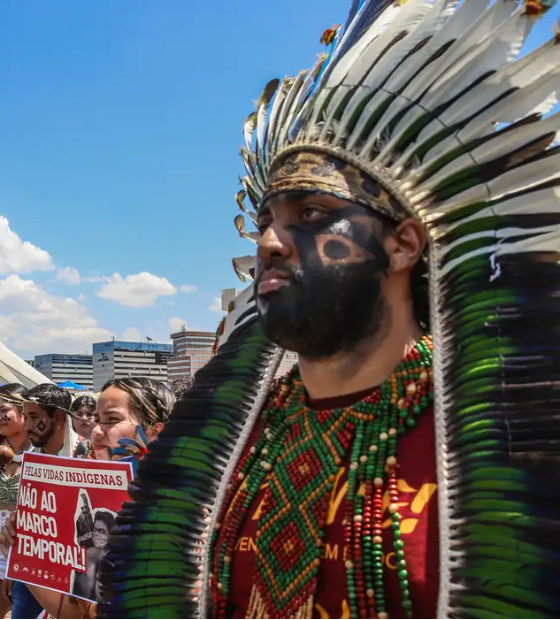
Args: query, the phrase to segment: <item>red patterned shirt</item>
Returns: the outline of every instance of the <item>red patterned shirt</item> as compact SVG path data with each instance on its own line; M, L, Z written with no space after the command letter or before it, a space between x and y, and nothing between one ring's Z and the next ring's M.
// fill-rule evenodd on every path
M401 530L406 556L414 618L436 618L439 553L435 448L433 411L431 407L419 417L416 428L399 440L399 463L398 484L400 500L399 511L402 517ZM349 618L348 594L344 561L344 501L347 490L349 454L338 473L329 502L324 553L319 570L313 618ZM263 505L266 486L264 484L252 505L242 527L232 560L232 589L228 609L228 617L245 619L253 585L256 566L254 542ZM395 556L386 495L384 499L384 564L386 571L387 605L389 617L402 619L406 615L400 605L400 590L395 568ZM318 410L346 407L356 403L373 391L368 391L339 398L310 402L310 406ZM258 423L245 447L246 452L256 443L260 430Z

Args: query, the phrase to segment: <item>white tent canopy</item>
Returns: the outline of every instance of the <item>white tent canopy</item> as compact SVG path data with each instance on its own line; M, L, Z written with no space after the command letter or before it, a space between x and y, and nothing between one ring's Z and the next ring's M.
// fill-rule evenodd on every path
M51 381L26 362L19 357L0 342L0 384L12 383L16 382L21 383L29 388L42 383L50 383Z

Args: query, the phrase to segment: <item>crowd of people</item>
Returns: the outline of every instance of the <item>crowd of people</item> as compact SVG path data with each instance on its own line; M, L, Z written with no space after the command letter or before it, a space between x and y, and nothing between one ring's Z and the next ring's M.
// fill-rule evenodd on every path
M327 30L322 39L330 48L308 72L268 83L245 124L246 146L241 149L247 172L236 202L257 226L250 234L237 216L237 231L258 241L253 285L232 302L217 352L182 398L156 380L132 378L111 380L97 396L74 400L68 391L47 383L28 390L14 384L0 387L0 431L2 435L0 486L0 544L4 553L16 542L13 518L22 454L26 451L103 461L129 459L131 445L144 460L130 491L131 500L116 522L110 512L82 513L92 529L87 569L75 583L75 597L21 582L2 583L4 611L16 618L36 618L44 610L56 618L129 617L274 618L407 618L462 617L557 617L560 607L557 581L560 553L560 514L553 501L558 479L558 296L560 231L558 117L547 116L558 82L559 34L522 59L515 59L535 20L550 8L551 2L383 2L354 0L345 25ZM298 353L298 364L281 380L272 379L284 351Z
M174 392L161 382L147 378L126 378L109 381L97 396L89 394L81 395L74 399L68 390L49 383L27 389L21 384L8 384L0 387L0 432L2 439L0 450L0 526L3 526L1 539L3 555L0 561L0 576L2 580L0 603L0 618L11 612L11 618L36 618L45 612L55 618L86 618L95 616L95 605L77 597L63 595L53 590L6 579L6 555L9 546L15 544L14 512L16 508L21 464L24 452L31 451L52 455L101 460L117 460L128 457L128 453L119 442L124 438L142 442L153 440L162 429L171 412L176 398ZM77 574L73 592L78 596L95 600L99 598L98 571L106 549L110 533L115 525L115 517L107 511L97 511L91 521L91 545L87 546L87 572Z

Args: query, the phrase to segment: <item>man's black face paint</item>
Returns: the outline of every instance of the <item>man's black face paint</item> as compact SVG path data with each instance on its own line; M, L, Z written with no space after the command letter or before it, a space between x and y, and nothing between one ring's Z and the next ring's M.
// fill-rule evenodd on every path
M381 225L376 215L366 208L356 205L325 212L317 222L286 226L298 251L300 264L296 267L286 265L282 257L273 255L266 264L261 264L256 284L257 289L264 270L274 268L288 276L290 284L267 294L257 297L257 305L265 331L270 338L281 347L297 352L302 356L313 359L330 357L339 352L351 351L365 338L373 336L379 331L385 308L381 293L381 277L389 268L389 259L379 239Z
M33 426L33 428L29 428L29 425L27 426L29 439L35 447L41 448L45 446L45 445L55 432L55 426L53 420L46 421L39 419Z

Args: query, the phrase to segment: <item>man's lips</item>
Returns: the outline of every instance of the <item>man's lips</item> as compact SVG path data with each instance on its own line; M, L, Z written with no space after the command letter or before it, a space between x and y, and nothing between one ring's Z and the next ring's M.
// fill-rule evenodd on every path
M284 286L288 286L290 282L289 277L276 270L272 269L264 272L259 280L257 291L259 295L264 295L268 293L273 292Z

